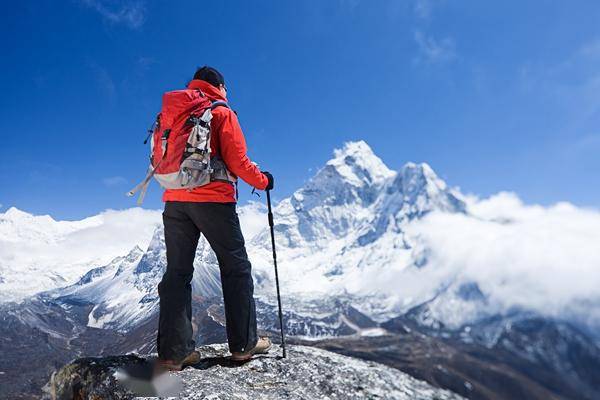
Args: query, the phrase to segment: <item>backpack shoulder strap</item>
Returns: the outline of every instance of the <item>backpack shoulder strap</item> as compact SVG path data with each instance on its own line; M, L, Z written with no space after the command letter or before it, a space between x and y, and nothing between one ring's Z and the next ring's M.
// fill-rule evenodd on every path
M211 110L213 110L218 107L221 106L223 106L227 108L230 108L227 102L218 100L211 103Z

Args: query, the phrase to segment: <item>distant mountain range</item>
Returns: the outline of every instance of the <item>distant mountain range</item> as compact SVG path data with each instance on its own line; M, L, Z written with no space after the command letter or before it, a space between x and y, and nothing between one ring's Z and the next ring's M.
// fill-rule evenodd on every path
M481 201L446 185L427 164L406 163L399 171L391 171L363 141L347 143L301 188L274 208L286 328L294 341L382 362L470 398L596 398L600 395L599 300L591 285L597 278L592 269L599 257L581 257L581 249L563 246L599 230L592 225L565 230L552 246L545 243L544 224L557 220L577 221L591 217L565 204L548 208L522 205L514 195L504 194ZM159 212L136 209L108 212L80 221L55 221L47 216L33 216L13 208L0 215L0 285L5 303L0 306L0 351L8 356L0 361L0 394L34 393L53 369L75 356L134 351L145 353L153 351L158 300L156 288L167 264ZM260 328L275 334L277 327L269 233L264 208L256 203L238 208L255 276ZM217 260L204 238L197 249L193 285L198 343L215 343L225 340ZM570 280L572 269L587 283L575 288ZM30 359L39 359L40 369L26 371Z

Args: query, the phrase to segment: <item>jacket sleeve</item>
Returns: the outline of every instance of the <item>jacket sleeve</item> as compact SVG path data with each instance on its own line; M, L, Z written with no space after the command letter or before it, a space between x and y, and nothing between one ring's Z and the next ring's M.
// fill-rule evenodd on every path
M260 190L264 190L268 184L268 179L248 157L246 153L247 149L245 139L237 118L236 114L229 109L225 109L223 121L219 133L221 155L229 170L238 177L250 185Z

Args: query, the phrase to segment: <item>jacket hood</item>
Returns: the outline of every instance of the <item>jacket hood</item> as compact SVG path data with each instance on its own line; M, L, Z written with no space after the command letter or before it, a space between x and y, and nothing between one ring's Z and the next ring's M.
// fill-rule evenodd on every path
M227 97L222 94L220 90L209 83L205 81L201 80L191 80L188 85L188 89L199 89L205 94L213 101L227 101Z

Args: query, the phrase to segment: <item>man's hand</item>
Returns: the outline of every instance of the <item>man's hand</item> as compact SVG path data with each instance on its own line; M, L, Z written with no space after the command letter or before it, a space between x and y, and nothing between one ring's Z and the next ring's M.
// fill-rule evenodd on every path
M262 171L263 175L265 175L267 178L268 179L268 183L265 189L267 191L272 190L274 187L274 180L273 175L266 171Z

